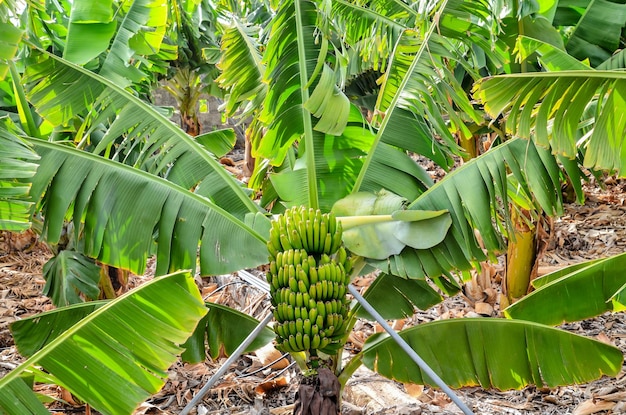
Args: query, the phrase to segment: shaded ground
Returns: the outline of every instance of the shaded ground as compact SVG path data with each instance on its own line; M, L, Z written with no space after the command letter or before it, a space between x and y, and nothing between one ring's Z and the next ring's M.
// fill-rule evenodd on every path
M609 179L607 191L590 191L585 205L567 204L565 215L554 222L554 230L540 270L544 272L579 261L622 253L626 244L626 195L623 182ZM265 366L277 357L274 350L242 356L217 383L194 413L201 414L290 414L298 371L284 359L272 367ZM459 396L478 414L626 414L626 374L623 369L616 379L604 378L585 385L552 389L527 388L520 391L501 392L470 388L458 391ZM0 377L22 361L14 347L8 327L11 321L52 308L49 300L40 294L44 283L40 269L50 255L45 246L33 243L31 236L9 240L7 234L0 234ZM440 392L414 385L404 385L384 379L362 368L350 381L345 392L343 415L372 414L456 414L461 412ZM495 264L466 290L467 296L457 296L425 312L420 312L407 321L394 322L398 328L438 319L483 315L499 315L498 286L503 269ZM137 414L177 414L221 365L224 359L195 365L177 363L170 369L168 381L162 391L142 405ZM268 311L268 302L262 292L241 279L245 274L197 280L206 298L233 306L259 317ZM567 330L614 344L626 352L626 313L610 313L596 318L563 326ZM357 322L345 355L358 351L364 339L378 328L367 322ZM56 403L52 408L58 413L85 414L84 406ZM56 397L72 400L55 387L41 386L41 391ZM137 286L151 277L133 277L132 284ZM367 287L367 278L359 282ZM258 271L252 272L261 278Z

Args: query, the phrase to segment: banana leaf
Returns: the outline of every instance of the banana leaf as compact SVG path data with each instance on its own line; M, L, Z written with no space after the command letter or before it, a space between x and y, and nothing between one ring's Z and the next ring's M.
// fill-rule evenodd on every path
M405 279L392 275L380 273L367 289L363 296L367 301L371 305L386 319L399 319L408 317L414 315L415 309L426 310L442 301L443 297L428 284L425 280L409 279ZM354 309L358 317L369 319L373 318L358 303Z
M24 31L9 22L2 21L0 24L0 80L4 79L9 69L7 61L13 58L17 52L19 43L24 33Z
M82 302L81 293L87 298L92 300L96 300L100 293L99 285L101 268L90 258L86 257L78 252L70 250L63 250L45 263L43 269L43 276L47 283L42 290L43 295L50 297L54 305L59 307Z
M76 396L104 414L129 414L142 402L161 388L167 377L167 370L182 349L178 346L186 340L206 311L193 279L188 272L181 272L156 279L112 301L81 320L0 380L0 409L7 414L48 413L20 376L38 371L38 365L54 376L62 386L68 389Z
M152 106L105 78L51 54L37 50L33 58L34 62L27 67L23 81L29 100L37 112L54 126L64 126L76 117L81 117L90 122L85 127L87 132L95 126L103 125L107 127L106 132L93 151L98 154L107 154L112 158L157 175L166 176L173 170L180 170L171 180L184 187L190 189L207 179L207 188L211 189L209 196L213 202L241 219L248 213L260 211L259 207L252 201L239 182L222 166L214 155L206 151L202 145L188 135ZM232 134L220 130L211 134ZM123 137L121 142L115 141Z
M200 272L204 275L223 274L241 269L254 267L267 262L266 235L259 234L259 229L266 233L270 226L261 224L270 220L260 215L255 218L254 228L205 198L164 179L131 167L60 144L30 139L41 158L40 166L33 180L31 195L42 208L44 219L43 234L50 243L56 243L61 235L63 222L68 214L73 218L77 241L80 235L84 241L80 251L109 265L129 270L137 274L143 274L148 255L156 243L157 275L181 269L195 269L198 246L200 258Z
M572 159L577 156L580 143L585 145L584 165L589 168L611 170L615 170L622 175L626 167L626 160L622 154L622 133L625 129L626 122L620 115L626 108L626 74L620 71L590 70L561 71L527 74L502 75L483 79L477 85L476 95L484 104L485 110L494 117L507 113L507 131L512 134L534 140L541 146L551 148L552 152ZM594 106L593 111L588 111Z
M508 318L527 320L554 326L566 322L571 322L593 317L613 310L617 304L611 303L613 298L623 296L624 285L626 284L626 254L621 254L616 256L574 265L547 275L535 280L533 285L538 288L503 311ZM617 312L622 307L617 306Z
M252 317L226 306L213 303L206 303L209 312L200 322L192 335L184 345L185 351L181 356L184 361L194 363L202 362L206 359L207 347L211 358L216 359L222 356L229 356L258 325L259 321ZM266 326L243 353L257 350L273 340L276 334Z
M30 185L29 181L36 172L39 157L28 143L7 131L2 123L0 127L0 230L17 231L22 231L30 228L30 211L33 204L29 199Z
M443 320L427 323L402 331L400 335L450 387L480 386L485 389L496 388L501 390L518 389L530 384L550 387L587 382L605 375L614 376L621 370L623 359L622 351L610 345L561 330L531 322L481 318L475 319L463 319ZM433 381L426 376L392 338L377 334L368 339L359 357L366 366L384 376L400 382L434 385Z

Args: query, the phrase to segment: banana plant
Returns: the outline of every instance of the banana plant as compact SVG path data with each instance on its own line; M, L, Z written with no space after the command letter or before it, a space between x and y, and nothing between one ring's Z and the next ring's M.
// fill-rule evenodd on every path
M559 194L561 173L554 156L531 141L514 139L467 163L433 186L427 174L410 158L408 151L426 152L445 166L454 150L448 126L463 130L462 119L451 118L449 125L440 113L453 105L433 99L453 97L456 105L469 109L467 98L441 82L450 71L437 72L428 64L455 58L458 44L440 36L430 18L440 15L439 26L466 39L465 28L485 29L472 20L470 10L489 10L488 3L442 2L426 12L421 34L408 29L400 34L386 74L382 104L386 116L371 130L339 93L327 110L313 104L326 85L335 88L331 66L325 64L324 39L316 46L309 36L317 33L318 4L310 1L284 2L279 9L265 58L266 76L271 86L261 116L272 122L261 148L277 160L291 162L283 183L298 183L283 200L285 204L319 206L327 210L349 192L393 190L408 208L388 213L394 221L426 211L446 211L452 225L430 248L407 245L385 257L369 258L368 263L391 275L406 278L404 289L434 293L431 282L448 295L457 292L463 279L452 271L466 271L502 249L508 214L506 204L509 197L534 197L544 210L559 213L561 206ZM27 138L41 158L30 194L38 209L43 207L46 235L54 241L67 214L85 235L83 250L91 256L140 272L149 251L157 253L159 274L178 268L194 268L198 245L200 249L200 271L204 276L268 263L269 220L235 180L225 173L198 140L193 140L148 105L104 77L29 45L33 52L25 81L28 103L49 122L59 126L80 114L88 114L95 121L89 125L106 125L106 132L93 155L64 144ZM455 370L442 372L445 381L454 386L474 384L506 388L519 387L531 382L549 385L586 381L604 374L616 374L623 358L617 349L548 327L520 321L462 320L432 324L401 334L410 340L419 337L419 342L431 346L425 357L435 368L443 364L435 350L448 361L458 362L464 377ZM361 137L369 151L355 152L354 168L349 177L350 188L333 193L317 169L330 173L336 167L347 170L349 163L336 158L324 162L321 155L343 144L339 137ZM363 354L342 372L347 377L360 362L397 379L404 355L387 340L372 338ZM570 356L582 349L591 359L576 367L546 365L539 357L554 341ZM473 351L483 349L493 338L518 340L517 346L496 342L492 347L505 351L508 358L499 370ZM459 348L441 352L440 339L458 340ZM137 159L125 159L123 149L141 148ZM447 145L437 146L428 131L439 131ZM477 328L490 336L455 337ZM531 376L519 376L518 365L534 368ZM379 284L367 292L379 296L386 286ZM274 110L287 111L280 119L269 117ZM529 354L525 347L526 341L536 346ZM340 136L330 134L345 125ZM430 381L413 374L414 381ZM431 296L426 305L441 297ZM290 144L299 141L297 152ZM296 79L285 76L295 71ZM405 301L397 306L407 310Z

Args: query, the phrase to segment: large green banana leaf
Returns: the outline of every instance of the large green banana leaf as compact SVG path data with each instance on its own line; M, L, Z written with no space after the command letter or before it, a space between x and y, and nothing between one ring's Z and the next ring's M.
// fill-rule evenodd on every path
M449 174L410 204L409 209L438 211L447 209L452 220L452 225L443 242L430 249L415 250L406 248L403 252L388 259L371 263L385 272L407 278L437 277L449 274L450 270L468 270L486 258L484 248L489 256L499 252L504 246L503 234L509 227L508 201L510 196L521 195L527 199L536 200L536 208L555 216L562 212L560 185L561 173L556 159L546 150L536 146L531 140L513 139L462 165ZM510 173L515 178L516 188L510 188L507 177ZM577 174L577 170L573 169L567 173ZM454 277L447 280L454 285ZM579 177L575 176L572 181L580 181Z
M247 213L260 211L258 206L252 201L239 183L220 164L216 157L205 150L203 146L183 131L153 107L105 78L53 55L40 52L37 63L28 66L24 80L29 100L39 114L56 126L63 126L78 115L92 119L91 126L108 125L105 135L95 148L96 153L111 151L111 158L129 163L155 174L166 175L173 169L182 171L175 175L179 184L189 189L204 180L211 184L204 187L212 190L208 196L214 202L242 220ZM125 159L131 154L135 159ZM121 142L115 141L124 136Z
M457 388L467 386L479 386L483 388L518 389L530 384L552 387L561 385L588 382L604 375L615 376L622 368L623 356L620 350L604 343L550 327L530 322L495 319L468 319L442 320L424 324L399 332L401 336L450 387ZM359 357L366 366L386 377L402 382L434 385L433 381L426 376L392 338L381 335L374 335L368 339Z
M479 83L477 89L477 96L484 104L486 111L495 118L503 113L507 115L507 129L511 134L527 138L533 137L539 145L551 147L553 153L572 158L576 157L581 137L586 148L584 165L591 168L611 170L617 170L621 175L626 167L626 158L623 153L622 138L626 129L626 121L621 115L626 109L626 73L615 71L576 70L541 73L506 75L486 78Z
M557 271L555 275L549 274L533 281L533 285L538 289L507 308L504 312L507 317L532 321L544 324L553 325L590 318L615 309L620 310L623 305L611 303L613 298L625 289L626 281L626 253L604 259L595 260L585 264L579 264Z
M33 178L32 197L40 204L45 221L43 232L49 242L54 243L59 240L64 219L69 214L74 220L76 233L84 240L82 252L107 264L127 269L139 274L144 273L146 260L156 241L157 273L161 274L180 269L195 269L198 246L200 258L200 272L205 275L227 273L267 262L266 238L270 221L261 214L249 225L207 199L166 180L134 168L60 144L31 139L31 142L41 157L39 169Z
M181 355L182 359L187 362L197 363L205 360L208 351L213 358L217 358L222 355L230 355L239 345L258 325L259 321L250 316L228 307L212 303L206 303L209 312L203 317L185 343L180 346L184 349ZM18 320L11 324L11 332L21 354L28 357L37 352L91 313L109 303L109 300L88 302L64 307L48 312ZM275 335L271 329L266 327L250 345L248 351L256 350L274 339Z
M32 204L28 196L30 189L29 179L35 174L39 157L29 144L8 132L0 119L0 167L0 230L21 231L30 228L30 212Z
M560 0L552 23L557 26L572 26L573 30L567 36L566 50L569 54L581 60L588 59L594 68L611 57L614 52L619 49L623 29L626 25L626 5L621 3L607 0L594 0L583 2L572 0Z
M425 280L405 279L392 275L380 273L367 289L363 296L367 301L371 305L386 319L398 319L405 318L414 314L416 307L422 310L426 310L442 301L443 297L434 290ZM354 309L358 316L364 318L373 319L358 303Z
M108 48L111 39L115 33L117 24L114 18L113 0L76 0L71 3L71 10L65 47L63 57L69 61L79 64L84 64L98 56Z
M207 311L191 275L187 272L180 272L151 281L100 308L80 321L30 357L26 361L0 380L0 408L4 413L19 415L48 413L21 377L31 372L38 373L40 366L55 377L59 384L71 391L76 396L104 414L131 414L136 406L161 388L167 377L167 370L181 350L178 345L184 342Z

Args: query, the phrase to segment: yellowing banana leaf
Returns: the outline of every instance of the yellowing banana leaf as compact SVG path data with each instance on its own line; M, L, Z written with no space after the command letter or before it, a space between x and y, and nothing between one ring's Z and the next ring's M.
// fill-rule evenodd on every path
M74 219L76 233L81 232L85 244L80 248L86 255L108 264L140 274L144 272L146 260L156 241L157 273L162 274L180 269L195 269L198 246L200 258L200 270L203 275L222 274L245 268L254 267L267 262L266 237L255 230L264 228L257 223L253 229L244 222L205 198L164 179L119 163L56 143L51 143L33 139L32 143L41 156L40 166L33 180L32 197L42 204L44 220L43 234L51 244L59 240L64 219L69 215ZM269 219L256 216L255 222Z
M580 320L593 317L614 309L614 305L620 310L619 304L614 304L610 301L615 298L619 299L626 283L626 253L599 260L590 261L586 266L579 264L557 271L555 275L549 274L537 280L536 284L539 288L507 308L504 312L507 317L533 321L544 324L553 325Z
M530 384L551 387L562 385L588 382L604 375L614 376L621 370L623 359L622 351L610 345L561 330L531 322L486 318L468 319L443 320L424 324L402 331L400 335L450 387L457 388L468 386L479 386L486 389L495 388L503 390L518 389ZM433 381L426 376L392 338L381 335L374 335L368 339L360 356L366 366L384 376L402 382L433 385Z
M405 279L392 275L380 273L373 282L367 289L363 295L367 302L371 305L386 319L399 319L408 317L414 315L415 309L426 310L442 301L443 297L434 290L425 280L411 279ZM354 309L358 317L373 319L358 303Z
M20 377L27 371L36 371L35 366L40 366L55 377L61 385L69 390L76 396L104 414L129 414L142 402L161 388L167 377L167 370L182 349L178 345L185 341L207 311L192 277L188 272L180 272L156 279L108 303L80 321L30 357L26 361L0 380L0 410L10 414L47 413L41 404L34 404L37 398Z
M22 231L30 227L30 211L33 204L29 199L30 184L29 180L35 174L39 157L29 145L24 141L6 130L3 125L0 125L0 230L17 231Z
M206 303L209 312L200 322L192 335L184 345L185 351L182 355L182 359L187 362L196 363L204 361L206 357L207 351L214 360L222 356L229 356L258 325L259 321L248 315L223 305L212 303ZM266 326L244 352L254 351L262 347L274 339L275 335L271 329Z

